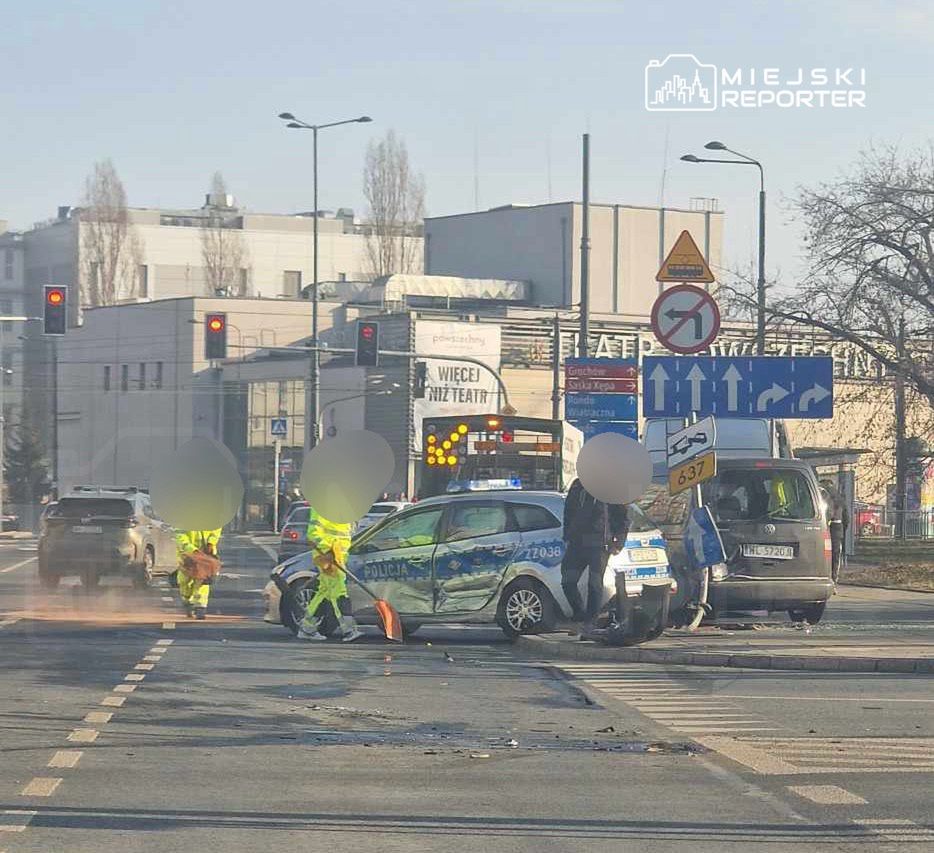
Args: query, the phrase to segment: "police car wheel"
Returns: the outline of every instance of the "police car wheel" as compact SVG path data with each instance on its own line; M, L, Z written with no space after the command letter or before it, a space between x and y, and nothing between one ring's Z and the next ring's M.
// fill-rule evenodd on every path
M304 617L307 604L313 596L317 586L317 578L301 578L291 583L287 592L283 594L280 604L280 616L283 624L294 634L298 633L300 623ZM330 612L330 608L322 607L324 612L318 630L328 637L338 629L338 619Z
M554 603L550 595L541 583L532 579L522 578L509 585L500 598L497 615L497 622L507 636L514 637L524 634L546 633L554 629L556 619Z

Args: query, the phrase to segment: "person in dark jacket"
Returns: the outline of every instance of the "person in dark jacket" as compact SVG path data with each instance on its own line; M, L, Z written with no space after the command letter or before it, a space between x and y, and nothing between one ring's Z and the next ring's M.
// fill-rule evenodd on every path
M831 541L832 571L832 579L837 582L843 558L847 531L850 524L850 516L846 501L837 489L828 481L823 481L822 485L827 493L827 519Z
M561 568L562 588L573 610L575 619L590 624L596 617L603 593L603 579L609 555L618 552L624 547L629 525L626 505L603 503L587 492L579 479L575 479L568 492L564 508L563 531L565 550ZM589 570L588 585L588 600L585 608L578 587L579 578L585 570Z

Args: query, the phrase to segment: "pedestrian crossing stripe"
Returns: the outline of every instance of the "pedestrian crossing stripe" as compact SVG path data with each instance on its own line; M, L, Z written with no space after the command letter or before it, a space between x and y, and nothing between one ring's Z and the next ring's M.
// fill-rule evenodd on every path
M623 665L589 664L563 664L560 668L583 683L627 704L655 722L695 738L700 734L712 735L778 732L778 728L730 701L690 686L668 674Z
M934 772L934 738L789 738L759 737L753 738L704 736L695 739L702 745L754 770L765 775L786 775L842 773Z

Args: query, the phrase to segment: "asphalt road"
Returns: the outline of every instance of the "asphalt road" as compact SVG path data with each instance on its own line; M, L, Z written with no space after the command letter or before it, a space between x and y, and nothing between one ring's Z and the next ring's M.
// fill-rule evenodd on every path
M170 589L142 592L111 583L92 594L70 584L53 594L38 591L31 543L0 543L0 851L214 851L378 849L385 851L657 851L934 849L929 803L934 761L934 694L930 677L735 671L625 664L548 666L521 659L496 630L427 629L411 644L390 647L372 632L359 644L302 645L283 629L260 622L260 594L271 561L246 538L228 536L222 549L227 574L216 589L207 623L182 619ZM873 624L873 614L842 597L833 604L843 625ZM889 602L882 617L892 626L924 617L908 603Z

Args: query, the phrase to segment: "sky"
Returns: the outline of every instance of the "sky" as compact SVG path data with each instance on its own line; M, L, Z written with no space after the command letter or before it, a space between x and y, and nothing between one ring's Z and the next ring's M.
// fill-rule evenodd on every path
M284 129L275 116L285 110L318 124L368 114L374 121L321 131L319 150L320 207L363 210L362 167L367 143L392 128L406 141L414 168L425 176L429 216L475 210L475 180L479 207L580 199L580 134L591 133L591 195L598 202L657 206L663 185L666 206L687 207L692 196L717 197L726 214L725 267L748 268L756 253L758 183L754 169L682 163L678 158L714 138L763 162L768 194L767 270L787 283L802 272L801 233L789 204L798 189L840 176L869 145L897 144L906 149L928 142L934 90L929 58L934 47L934 5L924 0L702 3L631 0L361 0L350 3L316 0L93 1L33 0L4 16L0 42L0 217L19 230L53 215L58 205L79 204L85 178L95 161L112 158L135 207L197 207L218 169L242 206L258 212L292 212L311 209L311 134ZM814 67L866 69L866 107L846 109L719 109L712 112L648 112L644 104L645 65L678 52L724 68L780 68L783 77Z

